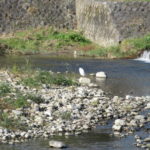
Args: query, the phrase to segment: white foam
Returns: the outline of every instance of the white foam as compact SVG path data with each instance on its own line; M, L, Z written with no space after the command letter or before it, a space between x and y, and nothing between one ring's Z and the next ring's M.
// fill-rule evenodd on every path
M142 55L141 53L141 56L138 58L134 60L141 61L142 61L146 63L150 63L150 51L144 51Z

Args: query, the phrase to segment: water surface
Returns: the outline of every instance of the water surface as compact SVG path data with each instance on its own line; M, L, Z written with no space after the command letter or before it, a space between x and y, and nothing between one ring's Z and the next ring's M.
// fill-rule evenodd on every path
M33 68L39 68L43 70L51 70L55 72L65 72L67 71L73 73L78 74L78 68L83 67L87 75L101 71L105 71L108 77L107 80L101 81L103 80L96 80L94 76L92 79L98 83L100 87L113 95L126 95L128 94L141 96L142 95L150 95L150 68L149 64L143 62L131 60L106 60L87 58L83 57L77 58L63 56L38 55L34 56L24 56L0 57L0 68L5 67L11 68L15 65L24 66L29 62L30 62ZM54 139L63 141L67 143L69 147L65 150L140 150L139 148L135 147L134 142L134 135L132 135L122 138L111 136L112 131L111 128L112 124L104 126L99 126L88 133L83 133L82 135L65 137L66 136L56 136L49 139ZM25 143L13 145L13 146L5 144L0 145L0 150L57 150L48 147L48 140L44 139L36 139ZM137 133L148 137L148 133L144 132L145 131L141 131Z
M131 60L105 60L81 57L77 58L62 56L41 55L38 55L34 56L22 56L4 57L0 57L0 67L11 67L16 64L21 66L26 64L29 60L33 68L39 68L45 70L51 70L55 72L73 72L78 74L78 68L80 67L84 68L85 71L87 75L91 73L95 73L99 71L105 71L108 77L106 81L100 81L96 80L96 82L100 85L100 89L101 88L108 92L113 94L114 95L119 95L123 96L128 94L133 95L141 96L144 95L150 95L150 64L139 61Z

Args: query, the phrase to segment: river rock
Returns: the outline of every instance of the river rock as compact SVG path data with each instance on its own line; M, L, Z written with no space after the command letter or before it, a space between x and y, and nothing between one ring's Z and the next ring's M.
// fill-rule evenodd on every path
M122 127L123 126L113 125L113 127L112 127L114 131L121 131Z
M18 110L12 110L12 112L15 116L19 116L22 115L22 111Z
M145 137L144 142L150 142L150 137L146 138Z
M115 125L118 126L124 126L125 125L125 121L121 119L116 119L115 121Z
M60 141L56 141L53 140L49 141L49 145L50 147L59 148L67 148L67 145L64 143Z
M92 83L91 82L91 80L89 78L85 77L80 77L79 79L79 83L85 85Z
M145 108L147 109L150 109L150 104L149 102Z
M145 122L145 116L143 115L136 115L135 118L135 120L137 120L141 122Z
M96 78L106 78L107 77L105 73L106 72L97 72L96 74Z

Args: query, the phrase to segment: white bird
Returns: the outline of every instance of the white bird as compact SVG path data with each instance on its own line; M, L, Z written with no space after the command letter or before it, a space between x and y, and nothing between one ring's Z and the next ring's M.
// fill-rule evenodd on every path
M83 68L80 67L79 70L79 72L81 76L85 76L85 72Z

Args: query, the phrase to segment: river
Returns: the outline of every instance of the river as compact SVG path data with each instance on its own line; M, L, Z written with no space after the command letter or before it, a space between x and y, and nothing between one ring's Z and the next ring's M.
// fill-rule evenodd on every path
M150 95L150 79L150 69L149 64L143 62L132 60L106 60L90 58L80 57L76 58L64 56L39 55L38 55L32 56L14 56L0 57L0 68L7 68L12 67L15 65L24 66L28 61L33 68L39 68L45 70L51 70L55 72L64 72L69 71L67 72L78 74L78 68L83 67L88 77L90 73L95 73L99 71L105 71L108 77L105 81L96 81L95 76L91 78L99 84L100 88L108 92L112 95L118 95L123 96L128 94L140 96L144 95ZM92 130L88 133L84 133L78 136L67 136L69 137L61 136L55 136L50 138L64 141L70 146L66 150L140 150L132 144L136 141L134 141L134 134L124 138L115 137L111 135L112 132L111 127L111 122L107 125L103 126L97 126L97 128ZM13 145L0 145L0 150L51 150L48 146L48 139L36 139L25 143ZM137 134L147 135L146 131L141 131Z

